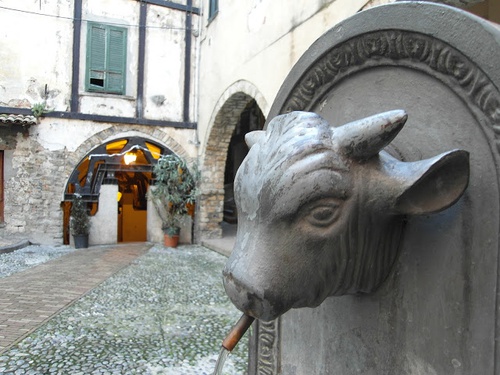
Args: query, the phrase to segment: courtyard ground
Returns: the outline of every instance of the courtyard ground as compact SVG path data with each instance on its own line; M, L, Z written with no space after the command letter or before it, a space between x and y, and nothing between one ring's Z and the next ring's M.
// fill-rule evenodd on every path
M127 246L97 247L75 250L70 247L44 247L30 246L0 256L0 343L13 328L34 320L35 328L29 326L16 333L20 338L0 348L0 374L144 374L195 375L212 374L222 341L241 314L229 301L222 287L221 270L227 258L202 246L187 245L174 249L148 244L132 244ZM247 340L245 336L226 362L224 374L245 374L247 359ZM54 296L48 297L43 290L51 289ZM17 303L7 298L17 293ZM50 275L59 281L48 281Z

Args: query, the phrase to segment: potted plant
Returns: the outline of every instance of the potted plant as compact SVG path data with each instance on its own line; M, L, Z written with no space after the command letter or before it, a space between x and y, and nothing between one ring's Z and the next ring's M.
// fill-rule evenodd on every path
M72 235L73 235L75 248L88 248L88 239L90 228L90 219L87 210L87 205L83 200L80 194L75 193L73 198L70 216L70 227Z
M164 233L165 246L176 247L178 242L180 230L180 225L193 206L198 195L197 182L199 178L199 172L195 164L190 172L185 160L174 154L162 156L154 167L153 170L155 177L154 187L149 191L148 196L152 201L159 216L162 222L162 229Z

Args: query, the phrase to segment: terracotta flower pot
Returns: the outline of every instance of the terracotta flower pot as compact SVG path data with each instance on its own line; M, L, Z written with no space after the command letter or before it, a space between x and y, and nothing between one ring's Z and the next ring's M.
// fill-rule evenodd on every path
M179 235L173 235L171 236L167 234L164 234L164 245L167 247L177 248L179 240Z

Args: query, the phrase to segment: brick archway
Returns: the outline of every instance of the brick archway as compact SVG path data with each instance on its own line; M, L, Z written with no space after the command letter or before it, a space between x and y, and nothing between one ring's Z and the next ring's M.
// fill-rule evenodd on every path
M214 111L208 138L202 158L203 177L198 215L198 231L200 238L221 238L222 230L220 224L223 220L224 190L224 174L229 143L234 130L240 119L240 114L253 99L263 113L267 113L268 109L265 99L251 83L244 81L238 81L224 93Z
M94 148L110 140L128 136L132 134L157 142L166 147L176 154L184 158L191 164L195 159L189 157L185 149L175 140L167 134L154 127L137 127L139 128L128 127L126 130L122 127L118 125L114 125L106 129L97 133L90 137L77 148L69 157L69 161L68 165L71 167L77 165L81 160L86 155Z

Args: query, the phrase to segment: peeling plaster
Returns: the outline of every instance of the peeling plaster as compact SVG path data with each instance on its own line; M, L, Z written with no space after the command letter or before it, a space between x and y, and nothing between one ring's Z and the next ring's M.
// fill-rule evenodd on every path
M68 151L73 152L85 141L96 133L106 129L110 127L110 125L93 123L89 122L84 124L67 120L58 120L58 122L49 122L53 119L45 119L47 120L42 120L40 124L30 129L30 136L36 136L41 146L50 151L62 150L66 147Z

